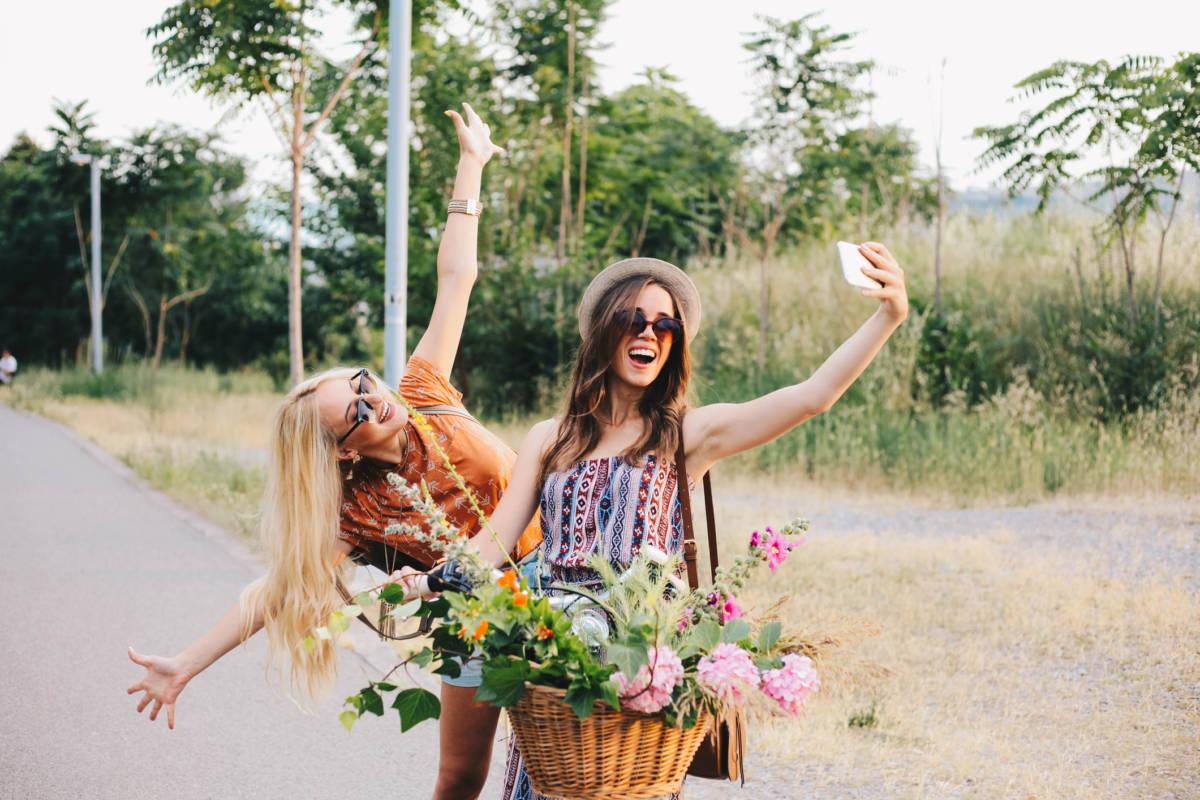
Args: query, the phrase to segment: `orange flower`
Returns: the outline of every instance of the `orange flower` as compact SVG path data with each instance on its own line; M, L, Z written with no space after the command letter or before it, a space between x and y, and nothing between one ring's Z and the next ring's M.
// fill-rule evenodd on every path
M523 591L516 591L513 597L514 606L523 607L528 604L529 594Z
M554 631L543 624L539 623L535 636L539 640L545 640L554 637Z
M489 626L488 620L484 620L479 623L472 637L476 641L481 641L486 634Z
M498 581L498 585L504 588L507 588L514 592L518 591L519 587L517 576L515 571L506 571Z

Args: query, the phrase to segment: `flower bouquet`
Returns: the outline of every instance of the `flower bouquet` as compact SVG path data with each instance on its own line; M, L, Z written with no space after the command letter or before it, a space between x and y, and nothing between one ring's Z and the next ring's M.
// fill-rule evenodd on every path
M425 492L392 476L394 487L428 519L429 529L397 526L396 532L414 536L436 547L456 563L468 587L403 605L403 588L393 584L361 595L315 634L323 637L343 629L367 602L401 603L393 614L429 617L432 621L429 643L393 670L412 663L454 678L468 659L481 661L482 682L475 699L506 708L534 787L543 794L573 798L650 797L677 792L696 750L715 724L753 705L778 713L797 714L820 684L812 661L789 646L778 619L753 624L736 595L764 562L773 572L801 542L808 525L804 520L750 535L746 551L718 572L713 587L692 591L679 581L680 559L646 548L621 572L599 556L589 564L599 581L586 587L570 585L530 586L513 571L496 572L469 549ZM399 714L402 731L440 713L437 697L423 688L402 690L388 681L389 674L347 699L341 719L348 729L365 713L384 714L384 694L397 692L391 705Z

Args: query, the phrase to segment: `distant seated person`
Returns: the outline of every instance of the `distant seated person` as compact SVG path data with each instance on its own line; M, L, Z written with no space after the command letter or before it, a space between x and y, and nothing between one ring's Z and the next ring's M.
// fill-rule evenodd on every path
M0 355L0 384L11 384L18 368L18 362L8 349L4 349Z

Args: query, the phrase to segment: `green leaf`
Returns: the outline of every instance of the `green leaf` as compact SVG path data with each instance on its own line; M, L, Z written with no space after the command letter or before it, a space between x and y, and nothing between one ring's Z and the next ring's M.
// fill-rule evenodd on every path
M399 584L389 584L381 588L379 595L379 599L383 602L391 604L399 604L403 602L407 594L403 586Z
M436 696L427 690L419 688L412 688L399 693L392 704L392 708L396 709L399 713L402 733L423 721L427 719L439 719L441 709L440 702Z
M378 693L372 688L365 688L359 693L362 698L362 705L363 711L372 713L378 716L382 716L384 709L382 699Z
M721 641L722 629L713 619L705 618L691 628L694 643L699 651L707 653Z
M431 648L427 647L410 657L410 663L420 667L425 667L429 665L435 656L435 652Z
M339 716L339 720L348 732L351 731L358 718L357 712L348 709L342 712Z
M588 683L579 683L573 682L566 692L564 700L572 709L579 719L585 719L591 714L596 701L603 698L604 691L601 687Z
M727 622L721 633L721 641L727 643L735 643L743 640L751 636L752 631L749 623L742 619L734 619Z
M758 649L765 654L773 648L780 638L782 630L782 625L780 621L776 620L764 624L760 629L758 639Z
M628 644L620 642L614 642L609 645L607 652L608 661L612 664L628 678L632 680L641 667L648 664L648 649L644 643L638 643Z
M495 664L489 663L484 665L483 670L482 684L476 693L475 700L489 702L501 707L510 707L519 700L524 690L524 685L530 673L530 666L526 660L513 660L506 663Z
M316 645L316 641L311 635L303 640L303 645L306 651L310 652L314 649Z
M422 604L422 600L418 598L398 606L390 612L389 616L396 619L403 620L415 614L420 608Z
M615 710L620 710L619 688L615 681L610 679L603 682L600 687L603 693L603 699L611 707Z
M393 684L385 682L373 682L371 687L380 692L388 692L395 691L398 687Z

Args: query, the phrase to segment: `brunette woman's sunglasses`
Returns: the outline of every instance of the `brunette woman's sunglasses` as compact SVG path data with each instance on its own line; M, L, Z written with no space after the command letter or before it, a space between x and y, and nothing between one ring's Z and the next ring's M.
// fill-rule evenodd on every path
M355 422L348 431L336 440L339 446L345 442L363 422L369 421L373 413L373 408L360 396L376 392L376 386L371 378L367 369L363 368L349 378L352 388L357 378L359 384L355 390L360 397L356 405Z
M632 311L624 310L617 312L616 317L621 324L628 326L629 332L636 336L641 334L649 323L657 339L661 339L668 333L675 335L680 333L682 329L682 323L680 319L669 317L662 317L653 321L648 320L640 309Z

